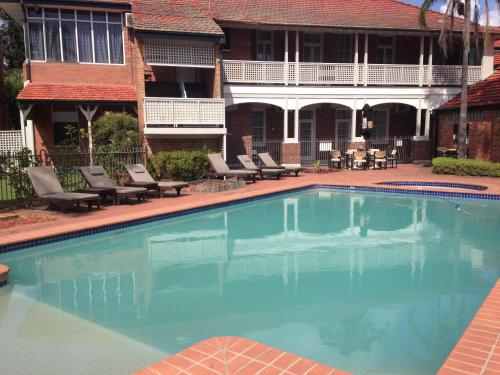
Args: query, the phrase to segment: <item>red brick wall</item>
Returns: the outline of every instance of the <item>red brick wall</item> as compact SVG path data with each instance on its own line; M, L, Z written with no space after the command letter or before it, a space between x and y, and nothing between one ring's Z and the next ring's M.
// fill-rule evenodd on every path
M416 161L431 160L432 156L432 152L431 147L432 144L431 141L413 141L412 146L412 160Z
M231 50L223 50L223 58L230 60L252 60L252 31L249 29L244 29L234 28L229 31L231 35Z
M300 149L300 143L282 143L281 148L281 163L286 164L300 164L301 162Z
M487 160L487 161L491 160L492 132L492 123L489 121L485 121L481 122L474 122L470 123L469 128L469 144L467 150L468 156L474 159Z
M242 104L237 106L237 109L232 111L226 112L226 123L228 135L227 138L227 157L228 161L232 162L236 160L236 156L238 155L247 153L244 143L244 139L248 139L252 136L251 117L251 104Z

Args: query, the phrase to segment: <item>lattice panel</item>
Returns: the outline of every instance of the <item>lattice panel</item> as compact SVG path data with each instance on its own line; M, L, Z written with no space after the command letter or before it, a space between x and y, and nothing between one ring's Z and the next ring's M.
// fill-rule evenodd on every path
M432 67L432 84L437 85L448 85L452 86L457 85L461 85L462 66L458 65L452 66L442 65L444 66L436 65ZM469 67L468 76L468 84L470 85L475 83L481 80L481 67L477 66L472 66L474 67Z
M15 130L11 131L0 131L0 153L10 152L14 152L22 149L23 147L22 133L21 130Z
M368 67L368 84L389 85L419 85L419 77L420 67L417 65L392 65L370 64Z
M169 42L161 41L163 42L146 42L144 45L144 60L146 64L153 65L188 66L215 67L214 47L213 43L205 42L167 41Z
M286 65L282 62L271 62L249 61L243 61L225 60L223 68L225 82L265 83L285 83L285 75Z
M201 125L199 126L218 125L223 126L225 123L225 108L223 99L178 99L156 98L145 98L145 121L146 125L169 125L173 126L184 125Z

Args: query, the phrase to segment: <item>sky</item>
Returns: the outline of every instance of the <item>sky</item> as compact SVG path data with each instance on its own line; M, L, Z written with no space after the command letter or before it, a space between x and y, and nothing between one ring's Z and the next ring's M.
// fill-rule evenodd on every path
M500 13L498 9L495 4L495 0L488 0L489 8L490 10L489 15L490 21L490 25L495 26L500 26ZM435 10L443 12L447 11L446 10L446 0L438 0L436 5ZM423 2L423 0L399 0L401 1L420 6ZM482 11L482 17L479 22L485 24L485 17ZM476 0L481 7L485 0ZM475 1L471 0L473 2Z

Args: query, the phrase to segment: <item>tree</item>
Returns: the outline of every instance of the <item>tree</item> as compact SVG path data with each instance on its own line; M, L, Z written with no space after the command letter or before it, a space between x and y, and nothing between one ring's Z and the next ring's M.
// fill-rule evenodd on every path
M21 68L25 59L24 40L23 28L17 24L0 8L0 46L3 45L4 51L4 65L6 70Z
M138 123L136 118L128 114L124 113L107 112L97 120L92 126L93 141L96 146L100 147L116 149L135 147L139 146L139 136Z
M445 57L447 56L448 48L453 41L453 37L455 30L455 19L457 15L463 16L462 38L463 44L461 86L462 86L461 99L458 141L458 158L466 158L467 116L467 102L468 72L469 62L471 26L471 0L447 0L447 6L445 14L448 18L447 22L444 22L439 37L439 45L442 50ZM420 12L420 23L422 27L427 27L426 18L426 14L433 6L442 1L434 0L424 0ZM478 35L479 27L479 0L474 2L473 13L475 32L476 51L479 51L478 44L479 39ZM489 7L488 0L481 0L486 17L485 37L484 38L485 44L488 40L489 12ZM495 0L497 7L500 7L500 0Z

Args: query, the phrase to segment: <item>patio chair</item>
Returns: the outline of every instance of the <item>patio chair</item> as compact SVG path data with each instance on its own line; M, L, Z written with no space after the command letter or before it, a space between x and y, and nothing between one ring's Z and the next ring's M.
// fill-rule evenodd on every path
M381 170L383 166L385 170L386 168L387 170L387 158L386 151L375 151L374 156L374 170L378 164L380 167Z
M353 156L351 168L352 169L356 168L355 167L359 168L362 166L366 171L367 165L367 153L364 151L356 151Z
M282 174L286 173L285 169L271 169L259 167L258 168L248 155L238 155L237 157L240 162L246 170L253 171L257 171L259 175L262 180L266 177L270 178L275 177L279 180Z
M190 186L187 182L177 181L155 181L144 166L143 164L124 164L125 168L132 180L132 182L127 184L127 186L131 186L142 187L153 190L155 191L158 197L163 197L165 191L170 189L174 189L179 197L182 188Z
M441 157L446 156L447 148L445 147L436 147L436 153L438 157Z
M298 176L300 172L304 169L303 168L299 166L287 165L278 165L272 158L269 154L270 153L259 153L258 156L265 168L274 169L285 169L286 174L295 173L296 178Z
M398 151L397 149L393 149L390 154L389 153L386 157L388 164L389 162L391 163L391 167L394 168L394 164L397 169L398 163Z
M206 173L206 176L210 178L233 178L240 179L244 178L246 179L251 178L255 184L256 179L257 171L253 171L241 169L230 169L227 164L219 153L214 153L212 154L208 154L207 157L212 170Z
M141 187L137 187L117 186L111 179L105 170L102 166L87 166L79 168L84 178L90 187L96 189L104 189L111 190L113 194L113 202L115 205L119 205L122 199L126 199L130 197L135 197L139 201L145 200L148 189Z
M44 201L48 202L50 206L57 206L62 212L66 212L68 208L75 204L79 206L81 202L86 202L89 211L94 203L100 209L100 196L96 194L92 194L69 192L64 192L64 191L53 168L49 166L42 166L38 167L31 167L27 168L28 176L38 197Z
M358 150L356 149L350 148L352 149L347 149L344 155L345 163L346 168L352 167L352 161L354 153Z
M334 168L336 164L338 169L341 169L343 160L341 152L338 150L332 150L330 154L330 165Z

